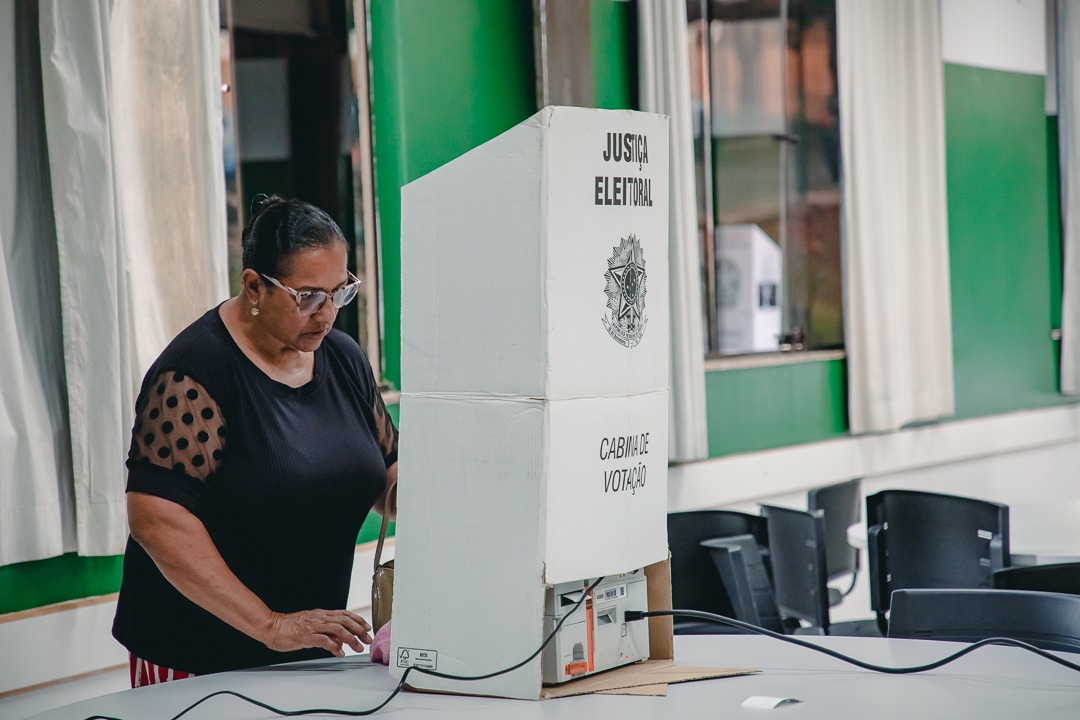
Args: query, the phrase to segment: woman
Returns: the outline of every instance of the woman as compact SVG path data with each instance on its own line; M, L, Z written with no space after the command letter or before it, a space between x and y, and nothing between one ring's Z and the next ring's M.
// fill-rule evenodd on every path
M260 204L244 231L242 288L238 295L212 309L178 335L148 371L139 394L128 462L128 514L131 529L113 634L131 652L132 686L177 677L342 654L345 644L358 652L373 641L366 620L345 610L357 533L369 510L393 513L398 434L383 403L367 359L354 340L332 328L338 309L354 299L360 282L346 270L348 248L339 228L326 213L304 202L271 197Z

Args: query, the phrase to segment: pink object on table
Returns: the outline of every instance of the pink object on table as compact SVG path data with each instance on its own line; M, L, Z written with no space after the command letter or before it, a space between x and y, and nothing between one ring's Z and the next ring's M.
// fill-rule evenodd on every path
M377 662L385 665L389 665L389 660L391 640L391 627L392 621L388 621L385 625L382 626L376 634L370 647L371 658L372 662Z

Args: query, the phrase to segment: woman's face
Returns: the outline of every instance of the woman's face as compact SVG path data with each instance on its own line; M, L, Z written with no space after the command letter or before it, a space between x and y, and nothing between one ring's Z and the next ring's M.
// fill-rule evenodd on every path
M261 278L262 284L259 294L259 318L268 334L288 348L310 353L317 349L332 326L338 312L329 298L313 313L306 315L299 313L294 295ZM285 264L287 274L276 278L280 283L299 292L320 290L330 294L350 281L347 271L347 246L341 242L334 242L329 245L296 251Z

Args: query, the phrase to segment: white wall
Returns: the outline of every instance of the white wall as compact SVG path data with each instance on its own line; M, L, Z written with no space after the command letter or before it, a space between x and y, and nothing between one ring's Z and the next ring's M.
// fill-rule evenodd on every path
M1080 498L1080 484L1074 481L1080 457L1080 406L1071 406L1025 411L919 427L888 434L855 436L736 455L673 467L669 479L668 510L677 511L729 506L792 493L853 478L880 479L882 483L916 481L941 491L981 495L1016 492L1034 498L1037 492L1050 497L1061 494ZM1057 447L1046 455L1030 451Z
M1046 75L1046 0L941 0L942 30L942 49L945 62L1001 70L1042 75Z

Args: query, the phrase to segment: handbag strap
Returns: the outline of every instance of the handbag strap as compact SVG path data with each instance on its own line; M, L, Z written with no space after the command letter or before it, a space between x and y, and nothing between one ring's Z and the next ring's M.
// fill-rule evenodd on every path
M375 554L373 572L377 570L381 563L381 556L388 526L388 511L384 508L379 536Z

